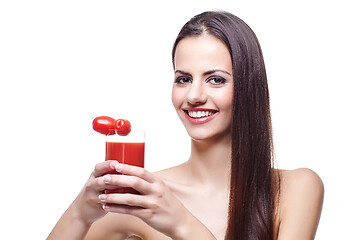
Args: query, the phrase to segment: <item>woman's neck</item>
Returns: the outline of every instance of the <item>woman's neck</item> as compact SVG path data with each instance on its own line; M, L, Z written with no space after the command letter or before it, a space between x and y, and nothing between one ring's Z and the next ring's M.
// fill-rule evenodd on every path
M189 159L186 165L191 174L191 176L196 183L217 188L218 187L224 188L224 186L229 186L230 177L231 155L231 141L228 139L219 139L215 141L203 141L191 140L191 154Z

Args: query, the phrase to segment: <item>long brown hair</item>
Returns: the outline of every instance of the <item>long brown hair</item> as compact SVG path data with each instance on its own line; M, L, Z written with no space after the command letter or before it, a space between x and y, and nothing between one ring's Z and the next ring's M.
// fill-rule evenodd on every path
M205 12L194 17L183 26L173 46L172 55L173 61L177 45L181 39L191 36L197 36L205 33L214 36L222 41L227 47L231 55L233 68L234 89L232 119L231 176L228 217L228 224L226 238L230 240L272 239L274 235L275 203L279 187L277 180L278 176L273 169L273 152L272 133L269 98L267 79L262 52L258 40L254 33L246 23L234 15L227 12Z

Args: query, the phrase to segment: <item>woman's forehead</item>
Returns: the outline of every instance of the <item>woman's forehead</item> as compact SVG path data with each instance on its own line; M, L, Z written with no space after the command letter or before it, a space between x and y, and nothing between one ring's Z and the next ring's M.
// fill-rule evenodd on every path
M226 45L222 41L211 35L207 34L202 34L204 35L196 36L186 37L179 42L176 48L174 58L174 62L175 70L179 69L186 70L182 68L190 69L196 67L202 67L207 70L215 68L219 68L228 71L232 71L231 56Z

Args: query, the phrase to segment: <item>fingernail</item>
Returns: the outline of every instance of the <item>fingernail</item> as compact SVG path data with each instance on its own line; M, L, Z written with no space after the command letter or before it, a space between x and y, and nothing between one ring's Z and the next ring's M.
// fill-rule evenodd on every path
M110 167L113 169L115 169L115 167L118 162L114 161L110 163Z
M107 195L103 194L102 194L98 196L101 201L103 201L107 199Z
M119 163L115 165L115 167L116 171L121 172L123 171L124 167L124 165L123 164L119 164Z
M111 177L107 175L103 176L104 183L105 182L110 182L111 181Z
M108 210L110 207L107 205L102 205L102 207L104 210Z

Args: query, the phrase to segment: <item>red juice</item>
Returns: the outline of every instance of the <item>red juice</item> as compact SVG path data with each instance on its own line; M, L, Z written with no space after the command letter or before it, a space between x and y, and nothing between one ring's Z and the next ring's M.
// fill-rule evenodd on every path
M119 142L106 142L106 160L116 160L120 163L122 163L140 167L144 167L144 155L145 143L143 142L137 143L129 142L125 143Z
M105 160L116 160L120 163L122 163L140 167L144 167L144 160L145 142L106 142L106 155ZM139 194L135 189L125 187L127 188L123 188L108 190L106 190L105 193L130 193ZM116 171L114 172L108 172L111 174L117 173Z

